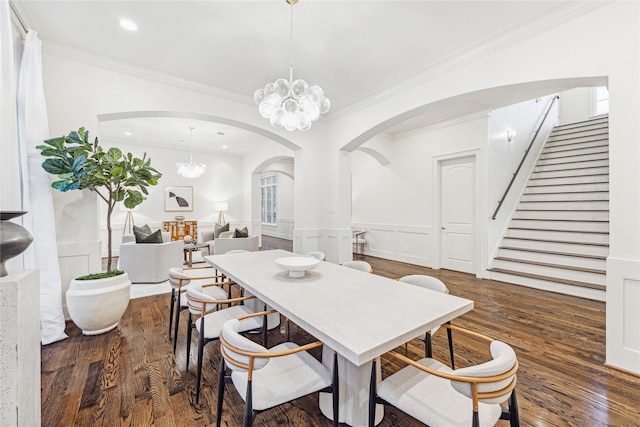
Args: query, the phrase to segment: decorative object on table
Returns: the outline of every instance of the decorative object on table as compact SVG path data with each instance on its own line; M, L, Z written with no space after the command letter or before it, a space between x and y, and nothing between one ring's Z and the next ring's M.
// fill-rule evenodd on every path
M299 257L285 257L277 258L273 261L277 266L288 271L289 273L289 277L296 278L304 277L306 272L315 268L321 261L312 257L303 256Z
M217 223L217 224L221 226L225 224L225 219L224 212L228 210L228 203L226 202L216 202L214 206L214 209L219 212Z
M167 186L165 189L165 197L164 210L168 212L175 211L193 211L193 186Z
M312 122L317 120L321 114L327 113L331 106L330 101L324 94L323 89L318 86L310 86L302 79L293 80L293 6L299 0L285 0L290 6L291 19L290 28L290 55L289 80L281 78L272 83L268 83L263 89L258 89L254 94L254 100L259 106L259 112L265 118L270 119L271 125L277 128L284 128L290 131L296 130L307 131L311 128Z
M184 237L188 235L192 237L198 235L198 228L197 221L189 220L177 220L173 221L163 221L163 230L171 233L171 241L184 240Z
M151 165L151 159L144 154L142 158L135 157L130 153L124 155L120 149L112 147L105 152L96 137L92 144L89 140L89 132L82 127L77 131L72 131L66 136L48 139L43 144L36 147L46 159L42 165L45 171L57 176L58 180L52 183L52 187L62 192L87 189L96 193L107 205L107 213L106 217L108 238L107 246L108 252L106 272L81 277L74 280L67 292L67 307L72 320L87 334L105 332L114 328L127 307L131 283L126 273L113 269L111 216L117 203L122 201L126 208L133 209L145 200L148 193L148 187L156 185L162 175ZM84 323L82 313L92 313L89 325Z
M24 228L21 225L11 222L10 219L22 216L28 212L24 211L2 211L0 214L0 277L5 277L8 273L5 265L6 261L19 255L25 251L33 241L32 235Z
M193 133L194 127L189 127L190 133L189 147L190 151L190 159L189 163L181 162L176 163L176 169L178 174L183 177L192 179L200 176L206 171L207 167L205 164L194 162L193 159L192 145Z
M186 235L183 237L183 241L186 243L192 243L193 241L193 237L190 235Z

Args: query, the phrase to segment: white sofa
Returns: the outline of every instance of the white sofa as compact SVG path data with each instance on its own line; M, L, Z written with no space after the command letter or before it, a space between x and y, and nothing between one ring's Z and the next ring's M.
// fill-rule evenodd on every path
M178 241L159 243L150 243L138 244L134 242L122 243L120 247L118 268L127 272L132 283L158 283L169 279L169 269L173 267L182 267L183 263L184 244L182 241Z
M236 250L259 251L259 235L251 236L246 238L220 237L214 240L205 241L204 243L209 245L209 253L213 255L226 253L232 250Z

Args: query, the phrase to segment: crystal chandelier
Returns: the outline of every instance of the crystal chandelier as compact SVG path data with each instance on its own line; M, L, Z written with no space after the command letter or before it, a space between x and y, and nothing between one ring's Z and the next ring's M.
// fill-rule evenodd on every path
M289 80L281 78L272 83L268 83L265 87L257 90L254 94L254 100L259 106L259 111L262 116L269 119L272 125L277 128L284 128L290 131L296 130L307 131L311 128L312 122L316 121L320 115L328 112L330 108L330 101L324 94L323 89L318 86L310 86L302 79L293 80L293 6L299 0L284 0L291 6L290 41L290 67Z
M195 127L189 127L190 133L191 131L189 144L190 146L190 162L188 163L180 162L176 163L177 173L181 176L192 179L200 176L206 171L207 167L206 165L201 163L197 163L193 161L192 148L192 134Z

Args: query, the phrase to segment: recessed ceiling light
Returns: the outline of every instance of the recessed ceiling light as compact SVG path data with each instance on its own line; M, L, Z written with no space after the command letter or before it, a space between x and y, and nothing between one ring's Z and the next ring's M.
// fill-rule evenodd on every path
M123 133L127 136L131 136L133 134L131 132L127 131Z
M120 22L119 22L122 27L130 31L137 31L138 27L136 23L128 19L121 19Z
M223 145L222 148L224 150L228 150L228 146L227 145Z

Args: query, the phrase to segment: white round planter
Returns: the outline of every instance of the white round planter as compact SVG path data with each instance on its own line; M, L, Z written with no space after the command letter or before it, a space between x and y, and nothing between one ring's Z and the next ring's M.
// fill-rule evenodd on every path
M72 280L69 288L66 293L67 308L70 316L73 321L82 331L86 335L95 335L107 332L116 327L129 304L131 283L126 273L106 279L88 280Z

